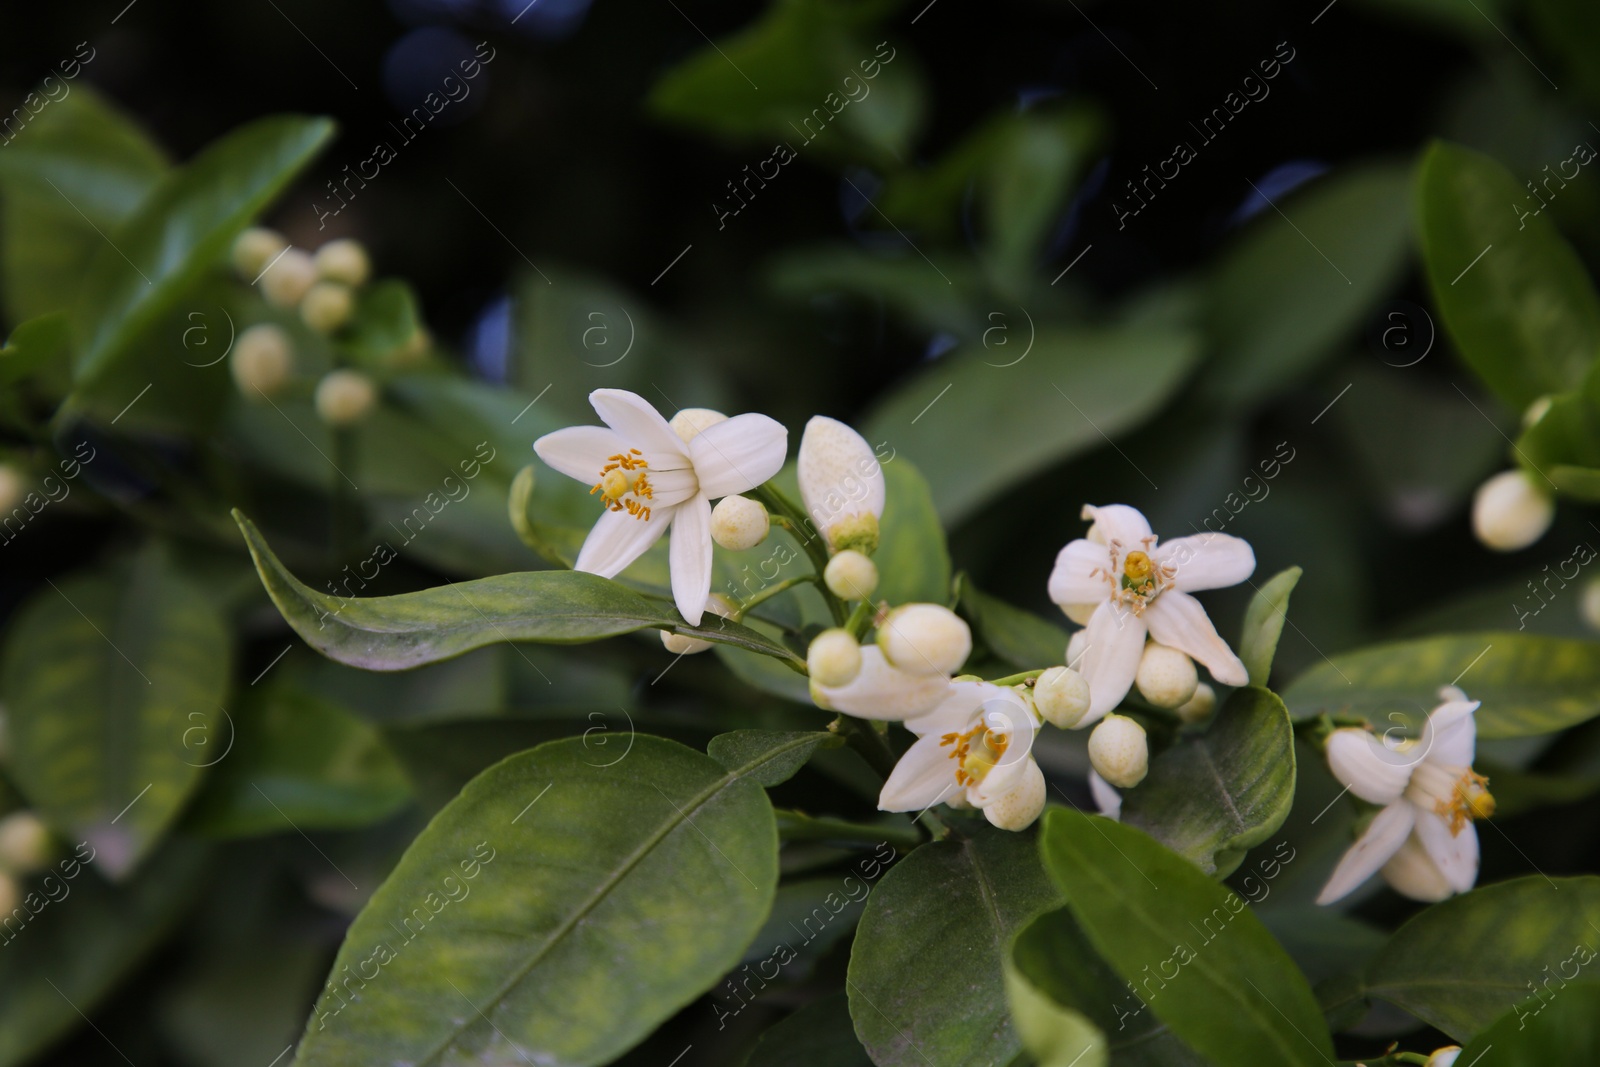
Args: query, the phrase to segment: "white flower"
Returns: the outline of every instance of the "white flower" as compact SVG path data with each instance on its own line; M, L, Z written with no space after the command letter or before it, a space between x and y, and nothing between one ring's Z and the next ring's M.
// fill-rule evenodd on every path
M692 625L699 624L710 587L712 565L711 500L751 490L776 475L786 459L787 439L785 427L761 414L742 414L708 426L686 443L648 401L629 391L599 388L588 399L607 426L570 427L543 436L533 445L537 455L553 469L593 486L605 509L582 547L574 568L612 578L640 556L671 526L670 567L674 598L681 615Z
M876 645L861 646L861 665L853 680L842 686L826 686L813 679L809 688L813 701L824 710L837 711L863 718L887 721L900 721L922 715L932 710L948 697L952 684L948 675L916 674L894 668Z
M880 462L870 444L847 424L822 416L815 416L807 423L798 452L797 474L804 507L832 550L857 549L870 554L877 547L878 523L884 510L886 493Z
M933 710L904 723L919 739L907 750L884 785L879 798L879 810L918 812L941 802L956 801L982 810L990 823L1002 829L1021 830L1035 821L1045 805L1045 780L1030 752L1037 724L1025 701L1013 689L979 681L950 682L948 696Z
M1555 505L1550 493L1519 468L1498 473L1484 482L1474 494L1472 514L1473 530L1479 541L1492 550L1510 552L1526 548L1541 538L1554 521Z
M1248 543L1230 535L1210 533L1178 538L1159 545L1142 513L1127 505L1085 506L1082 517L1094 520L1088 538L1072 541L1061 550L1049 581L1049 596L1076 622L1087 624L1081 662L1074 664L1090 684L1091 708L1080 725L1093 723L1120 704L1131 686L1144 652L1146 635L1203 663L1220 683L1237 686L1248 684L1247 669L1217 633L1199 602L1189 593L1239 584L1253 573L1256 559Z
M1480 846L1472 821L1492 815L1495 807L1484 777L1473 772L1476 701L1467 701L1459 689L1443 691L1444 702L1430 713L1419 738L1411 741L1384 740L1361 728L1338 728L1329 737L1325 748L1333 776L1361 799L1384 806L1362 835L1345 854L1316 901L1323 905L1339 900L1379 870L1395 890L1416 900L1436 901L1471 888L1476 879Z
M1091 769L1088 776L1088 782L1091 794L1100 813L1110 819L1120 821L1122 801L1120 793L1100 776L1097 772Z

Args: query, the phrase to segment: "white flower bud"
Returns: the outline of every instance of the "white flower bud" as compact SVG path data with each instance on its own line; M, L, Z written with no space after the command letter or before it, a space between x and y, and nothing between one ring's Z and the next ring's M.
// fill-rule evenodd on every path
M338 427L354 424L366 416L375 403L377 396L376 387L370 378L356 370L340 369L331 372L320 381L314 394L314 404L319 417L328 425Z
M315 254L314 261L319 277L353 287L359 287L365 284L370 275L370 260L364 246L357 240L347 238L331 241L321 246Z
M19 875L29 874L49 866L53 855L53 846L50 832L43 822L30 811L19 811L0 819L0 869Z
M1496 474L1481 485L1474 495L1472 517L1474 532L1481 543L1495 551L1510 552L1527 547L1543 536L1554 520L1554 499L1519 468Z
M690 442L701 432L711 426L727 420L728 416L711 409L701 408L686 408L677 412L669 422L670 428L686 443Z
M1461 1046L1453 1045L1437 1049L1428 1058L1425 1067L1454 1067L1462 1051Z
M1146 645L1137 669L1135 683L1146 700L1160 708L1174 709L1186 703L1194 696L1199 682L1197 670L1191 658L1181 651L1153 641Z
M859 675L862 665L861 649L855 637L844 629L834 628L822 631L810 644L807 654L807 668L812 679L818 684L829 687L845 686Z
M1024 766L1017 774L1017 781L1005 792L988 800L983 806L984 818L998 829L1010 831L1021 831L1036 821L1044 809L1046 798L1046 785L1042 772L1032 759L1028 757Z
M1581 594L1580 603L1580 613L1583 620L1591 629L1600 630L1600 578L1595 578L1586 583Z
M660 632L662 643L666 650L676 655L694 654L706 651L712 647L713 642L677 634L662 629ZM731 617L737 614L737 606L726 597L720 594L713 593L708 596L704 610L725 617Z
M264 268L288 246L287 240L278 232L264 227L253 227L241 232L232 245L231 257L234 268L245 282L254 282Z
M8 463L0 463L0 516L4 516L19 505L25 494L26 483L21 472L15 465Z
M294 371L293 351L290 337L281 327L270 323L262 323L247 328L239 334L231 355L230 370L237 387L246 398L254 400L260 395L273 395L289 382Z
M902 606L891 612L878 629L877 642L891 666L908 673L922 675L953 674L965 661L971 651L971 635L968 625L952 611L938 604L919 603Z
M12 914L22 903L22 893L16 879L0 870L0 918L9 918Z
M869 599L876 589L879 578L878 569L871 559L856 550L845 550L834 555L825 566L823 575L826 586L835 596L847 601Z
M273 305L282 308L291 308L299 304L316 280L316 270L311 256L302 250L293 248L281 254L260 277L259 282L264 298Z
M766 509L760 502L740 495L723 497L711 512L711 534L717 544L729 550L740 551L754 547L766 539L770 529L770 518Z
M318 333L331 334L347 323L354 309L353 291L347 285L337 282L323 281L315 284L307 291L299 307L301 317L307 326Z
M1088 753L1094 771L1112 786L1125 789L1136 786L1145 778L1148 767L1148 748L1145 731L1136 721L1125 716L1113 714L1103 719L1091 732L1088 742Z
M807 422L798 452L797 476L805 510L834 550L854 549L870 555L878 545L878 523L886 503L885 480L878 457L870 444L856 430L837 420L818 415Z
M829 545L835 552L854 551L869 555L877 550L880 539L880 526L877 518L870 511L843 516L827 528L826 535Z
M1036 679L1032 692L1034 703L1042 718L1061 729L1075 727L1087 712L1090 705L1090 693L1088 683L1077 671L1065 666L1057 666L1047 670Z
M1186 702L1176 708L1176 712L1181 721L1187 724L1194 724L1205 720L1210 716L1216 705L1216 694L1212 687L1203 682L1198 684L1192 697Z

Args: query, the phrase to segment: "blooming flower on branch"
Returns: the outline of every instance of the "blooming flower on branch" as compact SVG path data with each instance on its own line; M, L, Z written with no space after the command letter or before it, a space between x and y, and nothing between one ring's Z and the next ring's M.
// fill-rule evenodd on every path
M624 390L598 389L588 399L607 426L569 427L543 436L533 445L538 456L554 469L591 486L605 509L582 547L574 568L612 578L640 556L671 526L670 566L673 595L681 615L693 626L700 622L710 588L712 563L711 500L748 491L770 479L783 466L788 446L785 427L763 414L743 414L705 425L687 441L644 398Z
M1491 816L1495 806L1485 778L1473 771L1476 701L1468 701L1460 690L1446 688L1440 695L1444 702L1431 712L1418 739L1396 742L1357 727L1334 730L1325 744L1332 775L1353 794L1382 808L1355 844L1347 851L1317 899L1319 904L1335 903L1379 870L1392 887L1404 895L1422 901L1437 901L1472 888L1478 871L1479 845L1473 821Z
M1143 514L1127 505L1085 506L1082 517L1094 521L1087 538L1072 541L1061 550L1049 581L1049 596L1074 621L1087 625L1079 670L1090 684L1091 706L1080 726L1091 724L1119 705L1131 687L1145 651L1146 635L1203 663L1218 682L1239 687L1248 683L1247 669L1218 634L1193 592L1236 585L1253 574L1256 559L1249 545L1237 537L1216 533L1187 536L1159 544Z

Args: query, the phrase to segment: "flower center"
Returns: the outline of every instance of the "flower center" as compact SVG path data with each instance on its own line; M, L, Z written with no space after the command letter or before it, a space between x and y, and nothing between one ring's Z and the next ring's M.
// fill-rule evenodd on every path
M653 489L648 478L648 463L639 449L631 449L629 453L612 455L601 469L598 482L591 488L591 494L600 493L603 506L612 511L626 511L635 518L645 522L650 518L651 510L643 501L653 499Z
M1429 809L1447 820L1452 834L1457 836L1469 822L1490 818L1496 810L1495 800L1486 788L1488 779L1468 768L1446 767L1425 761L1415 768L1407 797L1422 807Z
M1110 571L1104 573L1111 587L1110 600L1124 607L1137 617L1176 575L1176 568L1170 564L1157 564L1147 550L1156 540L1151 537L1141 540L1142 547L1123 554L1123 543L1115 540L1109 543L1111 562Z
M986 725L981 723L965 733L946 733L941 739L941 746L954 746L948 757L957 761L955 776L958 786L971 786L981 783L991 770L1002 761L1010 743L1010 735L1004 732L992 730Z

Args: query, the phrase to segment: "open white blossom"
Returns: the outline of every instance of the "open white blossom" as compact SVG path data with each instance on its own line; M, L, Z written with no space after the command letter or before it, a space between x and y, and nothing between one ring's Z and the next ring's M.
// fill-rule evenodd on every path
M1379 870L1392 887L1404 895L1422 901L1437 901L1472 888L1478 872L1479 844L1473 821L1493 815L1495 801L1486 789L1487 779L1473 771L1476 701L1468 701L1459 690L1447 689L1440 694L1444 701L1430 713L1418 739L1401 741L1381 738L1361 728L1341 728L1330 734L1325 748L1333 776L1358 797L1383 807L1357 841L1344 855L1316 901L1325 905L1341 899Z
M1143 514L1127 505L1085 506L1082 517L1093 521L1088 537L1070 542L1061 551L1049 580L1049 596L1072 620L1086 625L1081 662L1076 666L1090 685L1091 707L1079 726L1090 725L1118 706L1130 689L1144 652L1147 635L1205 665L1217 681L1238 687L1249 683L1246 668L1219 635L1192 592L1236 585L1254 573L1255 556L1245 540L1213 532L1183 537L1159 544Z
M699 624L710 587L712 565L711 500L748 491L770 479L782 467L788 447L785 427L763 414L743 414L706 426L687 443L647 401L633 392L601 388L590 393L590 401L606 426L569 427L543 436L533 446L540 458L555 470L593 486L605 509L582 547L574 568L612 578L640 556L671 526L670 567L674 599L682 616L691 624Z
M1040 816L1045 802L1045 780L1030 751L1037 726L1031 708L1013 689L980 681L951 682L947 697L933 710L904 723L919 738L904 754L883 787L879 800L880 810L917 812L944 801L981 809L990 823L1006 830L1023 830Z
M893 667L874 643L860 648L861 661L858 671L849 683L838 686L821 685L814 677L809 688L813 701L823 709L881 721L901 721L922 715L934 709L949 696L952 683L948 675L916 674Z
M832 550L856 549L869 554L877 547L879 523L886 501L884 477L875 450L859 433L841 421L817 415L807 422L798 452L797 475L805 510Z

